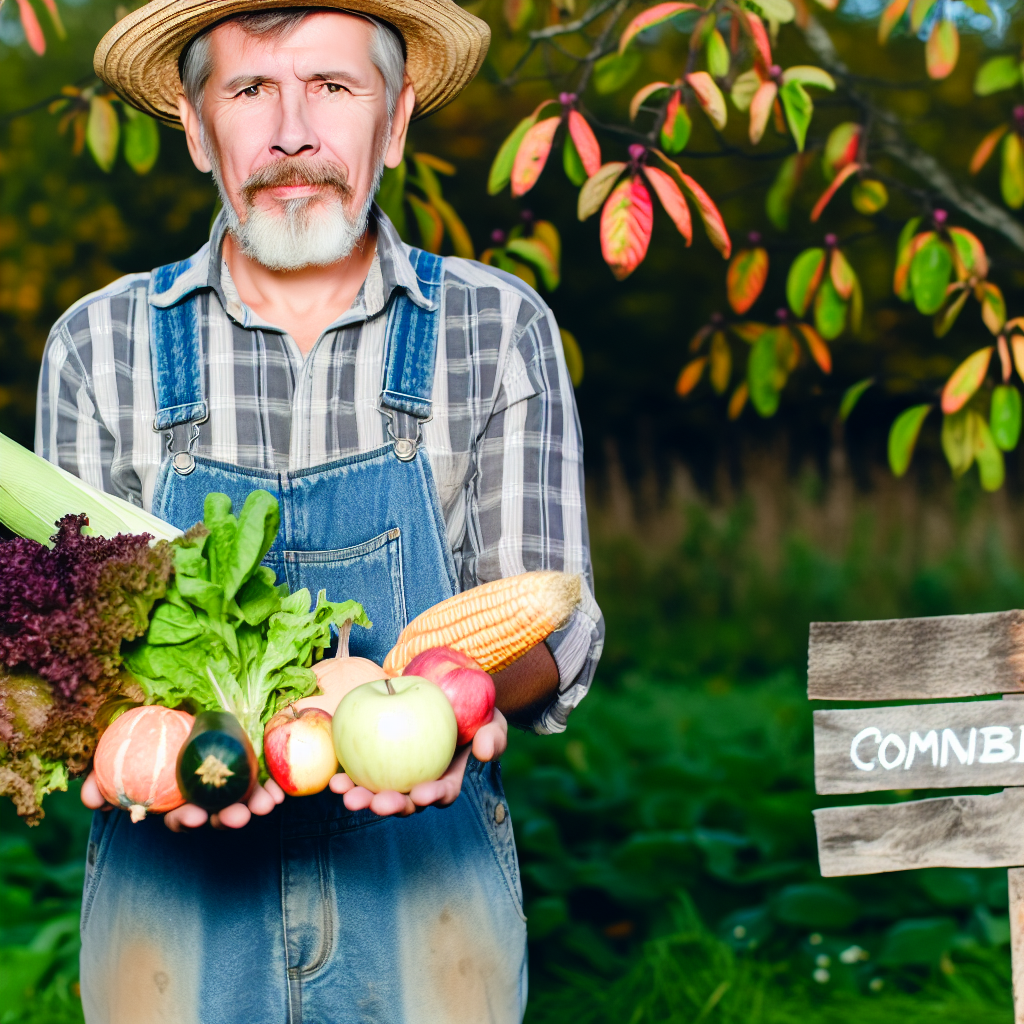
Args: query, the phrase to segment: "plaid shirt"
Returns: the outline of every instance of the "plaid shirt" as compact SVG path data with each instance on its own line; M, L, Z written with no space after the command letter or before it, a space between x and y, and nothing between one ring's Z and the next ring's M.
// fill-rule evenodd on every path
M149 509L163 453L163 436L152 429L155 407L149 358L148 301L167 306L191 292L201 292L202 360L209 417L201 426L196 454L240 466L283 472L299 470L379 448L386 443L386 417L377 409L383 372L385 309L393 290L403 287L414 302L424 303L405 246L386 217L378 210L377 254L355 302L323 334L306 358L288 334L261 319L241 301L220 252L225 230L223 215L216 220L210 238L167 292L148 296L149 274L131 274L80 300L54 325L43 356L37 405L36 452L98 487ZM463 588L533 569L555 568L584 575L584 599L567 626L547 641L561 674L558 697L533 723L537 732L562 732L569 713L587 692L603 646L604 623L594 598L583 487L582 439L555 318L537 294L517 278L471 261L444 259L443 337L439 339L431 419L423 425L422 436L445 518L448 539Z

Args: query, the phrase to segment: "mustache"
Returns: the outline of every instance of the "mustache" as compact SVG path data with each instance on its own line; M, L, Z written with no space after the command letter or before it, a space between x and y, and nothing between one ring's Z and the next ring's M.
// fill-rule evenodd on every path
M305 186L331 190L344 202L353 197L353 188L349 185L346 169L326 161L303 158L292 158L268 163L254 172L240 185L239 194L248 206L252 206L259 192L268 189L287 186Z

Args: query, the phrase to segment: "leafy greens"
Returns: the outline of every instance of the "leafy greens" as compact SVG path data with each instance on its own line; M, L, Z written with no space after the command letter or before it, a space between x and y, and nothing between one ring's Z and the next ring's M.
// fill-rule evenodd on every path
M174 577L163 600L155 605L146 635L125 649L125 663L146 694L146 702L169 706L190 705L195 711L224 710L236 715L261 756L264 723L282 707L315 691L318 682L309 665L331 643L331 624L340 629L349 623L372 626L361 605L353 601L330 602L322 590L312 610L310 593L305 588L290 595L286 584L277 585L274 571L260 564L276 538L280 520L279 504L269 492L258 490L250 493L237 520L228 496L217 493L206 495L203 523L174 544Z

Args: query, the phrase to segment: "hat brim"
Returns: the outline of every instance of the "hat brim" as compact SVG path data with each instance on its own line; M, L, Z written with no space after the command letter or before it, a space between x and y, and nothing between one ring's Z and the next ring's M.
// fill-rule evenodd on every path
M101 40L94 55L95 74L130 104L168 125L180 128L177 103L182 91L179 73L179 58L187 43L203 30L231 16L266 9L315 6L372 15L393 25L401 34L406 44L406 70L417 94L413 118L425 117L454 99L475 76L484 59L490 39L489 25L459 7L451 0L313 0L228 0L154 0L120 20Z

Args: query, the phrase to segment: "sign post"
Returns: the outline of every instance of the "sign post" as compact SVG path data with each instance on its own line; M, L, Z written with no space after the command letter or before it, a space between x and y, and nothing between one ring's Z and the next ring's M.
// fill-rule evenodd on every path
M1024 1024L1024 698L1024 611L1000 613L898 620L811 624L808 663L809 698L840 701L928 700L1002 695L1003 699L814 712L815 783L818 794L846 794L895 790L1006 787L992 795L961 795L889 804L827 808L814 811L821 874L830 877L934 867L1008 867L1015 1024Z

